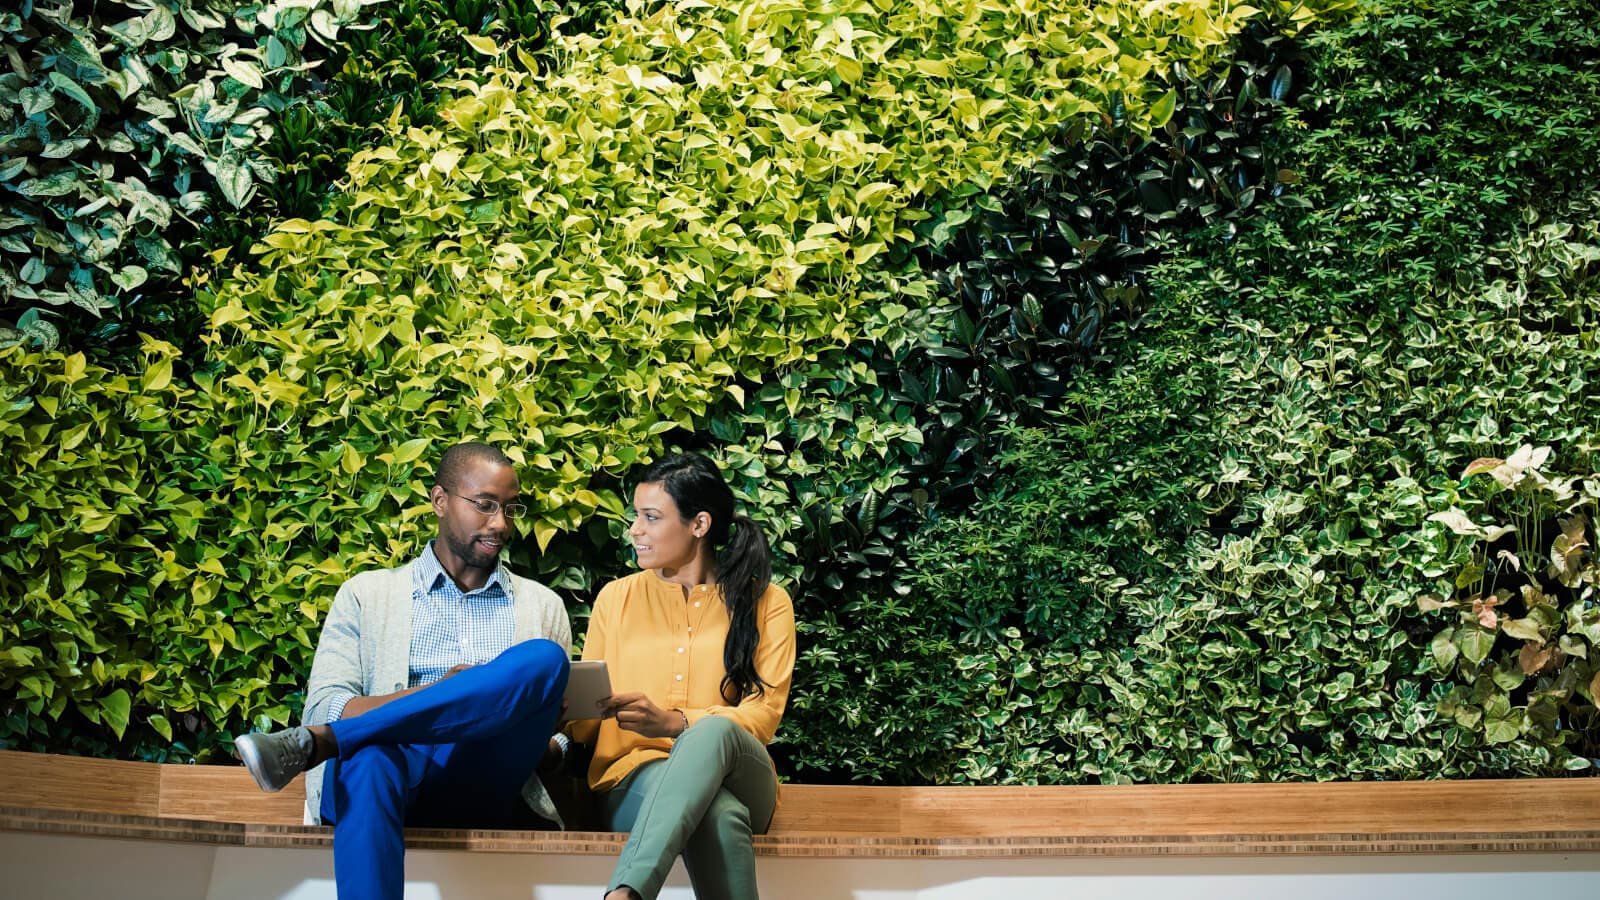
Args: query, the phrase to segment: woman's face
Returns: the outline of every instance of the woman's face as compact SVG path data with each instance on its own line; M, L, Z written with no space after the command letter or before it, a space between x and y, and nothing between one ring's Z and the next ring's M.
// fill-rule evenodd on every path
M647 482L639 485L634 492L635 517L628 531L640 566L644 569L673 570L689 565L695 561L701 541L710 525L710 515L702 511L694 519L684 520L676 503L660 482Z

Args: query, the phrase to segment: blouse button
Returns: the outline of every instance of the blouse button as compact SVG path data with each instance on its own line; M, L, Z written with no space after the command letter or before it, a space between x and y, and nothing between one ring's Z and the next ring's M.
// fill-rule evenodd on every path
M679 647L678 649L677 647L677 652L681 654L681 653L685 652L683 647Z
M695 601L694 605L697 609L701 605L699 601Z
M678 674L674 676L676 681L681 681L683 678L682 674Z

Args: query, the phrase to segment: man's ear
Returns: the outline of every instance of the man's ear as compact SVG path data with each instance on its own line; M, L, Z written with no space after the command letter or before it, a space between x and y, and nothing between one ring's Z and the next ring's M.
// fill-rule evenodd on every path
M447 492L439 485L435 484L430 490L429 495L431 505L437 517L443 515L444 506L448 498Z

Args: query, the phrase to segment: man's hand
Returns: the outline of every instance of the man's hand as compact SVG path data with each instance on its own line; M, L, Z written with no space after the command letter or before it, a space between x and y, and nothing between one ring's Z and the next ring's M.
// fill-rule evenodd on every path
M680 735L686 726L686 716L676 709L664 710L656 705L643 693L613 694L600 702L606 716L615 716L620 727L650 738L674 738Z

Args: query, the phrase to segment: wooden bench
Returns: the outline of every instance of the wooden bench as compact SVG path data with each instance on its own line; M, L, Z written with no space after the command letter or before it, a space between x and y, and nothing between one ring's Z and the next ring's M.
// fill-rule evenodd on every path
M1600 778L1465 781L1024 787L893 787L786 785L771 834L757 838L757 854L784 857L949 858L1188 856L1600 851ZM298 783L280 794L262 794L239 767L163 765L0 751L0 831L270 848L331 847L331 829L301 825L303 787ZM408 848L512 853L616 854L624 836L607 832L576 832L410 829Z

